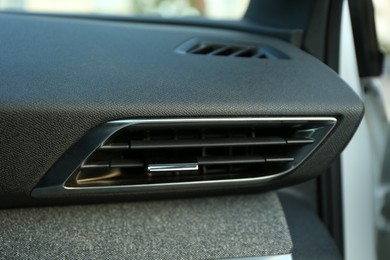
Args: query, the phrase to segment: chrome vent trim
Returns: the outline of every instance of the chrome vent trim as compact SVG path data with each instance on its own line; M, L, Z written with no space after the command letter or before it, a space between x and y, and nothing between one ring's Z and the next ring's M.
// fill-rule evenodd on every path
M268 118L206 118L184 119L140 119L111 121L91 130L86 136L60 159L44 177L31 194L35 197L43 197L70 196L80 194L114 192L130 192L168 190L188 188L198 188L204 185L220 185L257 182L265 182L286 175L302 163L325 138L336 124L337 120L332 117L282 117ZM223 137L195 140L188 139L156 140L136 140L111 142L114 135L123 131L142 131L152 128L163 129L175 126L182 126L186 129L192 129L203 126L220 128L229 125L240 128L256 125L260 127L265 126L272 128L294 126L301 131L291 137L269 136L242 136L238 133L236 138ZM226 149L226 147L240 148L249 146L261 151L265 147L304 147L305 151L299 153L298 159L287 155L283 156L256 154L243 154L210 157L206 156L188 160L172 160L168 162L156 161L147 164L139 158L117 158L108 161L90 160L96 151L119 153L133 149L137 151L173 149L198 149L203 150L205 146L214 149ZM240 169L240 165L255 165L261 165L276 165L281 165L280 170L263 175L256 173L246 176L234 176L235 169ZM134 168L142 169L145 178L141 181L132 183L119 182L114 185L104 183L109 179L122 178L124 172L129 173ZM216 174L209 178L199 178L199 172L202 168L201 174L205 174L204 169L211 166L217 168L217 172L220 176ZM183 180L171 178L174 171L179 176L186 176ZM219 165L231 170L227 175L219 169ZM88 175L87 172L94 172L97 170L106 172L102 175L96 174ZM158 177L158 181L144 182ZM164 181L167 172L170 177ZM246 175L245 171L237 171ZM80 172L85 174L80 178ZM90 185L97 182L99 185ZM196 172L195 176L190 174ZM79 179L75 182L75 177Z

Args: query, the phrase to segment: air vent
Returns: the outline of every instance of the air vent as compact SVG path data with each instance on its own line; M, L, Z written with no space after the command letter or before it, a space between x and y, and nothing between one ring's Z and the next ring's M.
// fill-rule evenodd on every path
M215 120L211 119L169 120L153 120L129 121L126 126L108 136L83 162L65 183L65 187L71 188L112 187L167 184L175 184L256 179L270 179L288 173L301 163L323 139L335 123L334 119L291 119L287 120L271 119L224 119Z
M229 43L219 41L215 40L215 41L210 40L206 41L197 39L191 39L190 41L186 42L177 48L176 52L183 54L188 54L207 55L211 56L232 57L248 58L265 59L287 59L288 57L284 54L278 50L268 45L258 44L251 44Z

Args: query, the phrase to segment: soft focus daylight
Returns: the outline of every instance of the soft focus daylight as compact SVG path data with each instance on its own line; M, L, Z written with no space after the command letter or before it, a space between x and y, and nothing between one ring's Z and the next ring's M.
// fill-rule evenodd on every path
M240 260L390 260L390 0L0 0L0 259L75 259Z
M165 17L190 16L204 16L213 19L240 19L244 14L250 0L147 0L149 1L141 0L0 0L0 9L15 11L37 12L60 13L103 14L108 15L155 15Z
M388 0L374 0L375 10L375 14L377 29L378 37L380 42L381 48L385 51L387 55L390 55L390 32L389 34L390 28L390 1Z

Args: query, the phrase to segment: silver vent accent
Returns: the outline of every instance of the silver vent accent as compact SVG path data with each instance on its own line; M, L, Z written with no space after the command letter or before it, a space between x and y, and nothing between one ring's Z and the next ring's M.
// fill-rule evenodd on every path
M94 129L77 144L74 149L64 156L57 167L56 178L54 176L55 169L49 172L33 192L37 196L43 196L49 192L57 194L84 192L129 191L164 189L174 189L178 187L198 187L207 183L217 185L227 183L259 181L268 181L287 174L301 164L323 140L337 122L335 118L245 118L211 119L165 119L112 121Z

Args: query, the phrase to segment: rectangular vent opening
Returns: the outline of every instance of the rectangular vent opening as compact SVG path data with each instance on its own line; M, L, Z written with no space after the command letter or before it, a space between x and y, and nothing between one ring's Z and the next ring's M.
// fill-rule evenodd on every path
M191 54L213 56L227 57L246 58L269 59L289 59L286 55L280 51L270 46L262 44L257 45L247 44L233 43L229 43L217 41L204 41L196 39L191 39L181 45L175 49L176 52L182 54Z
M245 49L240 52L236 54L236 57L245 57L249 58L255 56L257 54L257 50L252 48L247 48Z
M226 47L224 48L217 50L219 51L214 52L214 55L221 56L229 56L241 50L239 47Z
M198 46L193 50L189 52L196 54L202 54L204 55L209 54L218 50L222 49L225 46L219 45L212 45L202 44Z
M289 172L302 162L322 140L335 122L321 121L276 121L213 123L207 122L149 124L131 125L116 132L110 137L84 161L80 168L66 181L66 186L73 187L91 187L169 183L240 179L249 178L263 178L275 176Z

